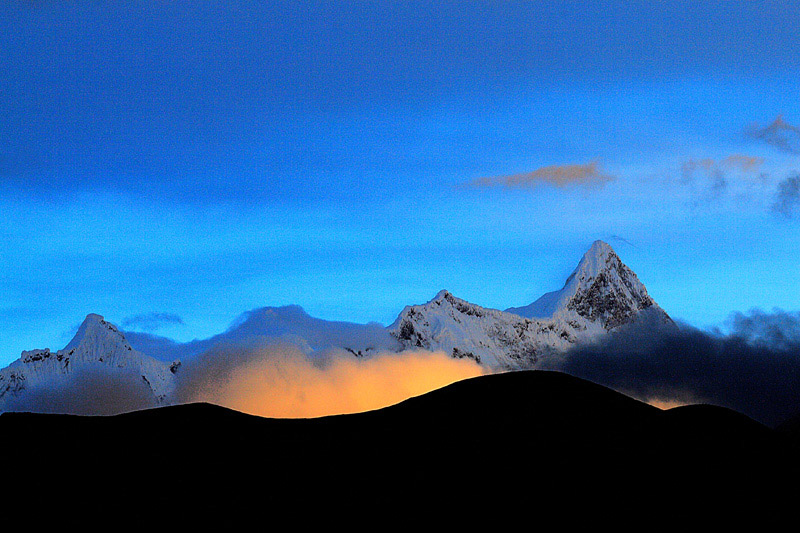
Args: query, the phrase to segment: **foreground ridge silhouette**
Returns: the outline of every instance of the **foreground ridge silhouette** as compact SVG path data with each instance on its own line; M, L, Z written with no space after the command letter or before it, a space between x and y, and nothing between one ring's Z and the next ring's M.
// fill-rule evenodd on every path
M425 511L450 521L491 521L495 517L592 509L592 516L652 517L689 510L730 517L742 512L761 513L765 519L777 518L783 510L790 511L797 495L797 440L785 432L772 430L732 410L710 406L690 406L663 411L601 386L558 372L520 371L465 380L390 407L366 413L297 420L259 418L209 404L172 406L108 417L6 413L0 416L4 478L16 505L43 505L48 500L79 502L107 510L127 508L133 500L164 513L171 509L258 509L274 516L304 516L311 508L316 513L354 513L360 517Z

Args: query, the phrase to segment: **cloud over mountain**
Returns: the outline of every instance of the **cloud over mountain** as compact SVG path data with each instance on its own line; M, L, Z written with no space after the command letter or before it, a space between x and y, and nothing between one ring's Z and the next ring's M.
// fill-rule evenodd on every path
M81 415L112 415L125 412L156 407L157 403L149 387L133 369L121 369L96 365L89 368L83 368L61 376L56 375L27 389L24 395L7 397L2 409L9 411L53 413L65 413Z
M263 340L243 344L218 346L191 363L183 370L178 383L178 402L206 401L260 416L287 418L300 418L359 412L385 407L463 379L486 373L486 369L469 359L454 359L443 353L420 350L400 353L382 353L366 359L354 358L348 352L322 358L309 358L295 344Z

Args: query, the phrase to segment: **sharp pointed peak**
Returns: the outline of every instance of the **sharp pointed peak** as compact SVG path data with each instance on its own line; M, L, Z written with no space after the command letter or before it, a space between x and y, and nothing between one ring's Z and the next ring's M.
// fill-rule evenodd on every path
M600 240L595 240L587 251L583 256L593 256L615 254L614 250L609 244L604 241Z
M107 329L108 334L119 336L122 342L126 342L123 334L119 331L117 327L105 320L103 316L95 313L89 313L79 327L76 333L68 345L63 349L68 350L77 347L88 334L96 335L98 334L103 335Z
M595 240L584 255L576 268L566 282L567 286L576 277L585 279L594 277L608 268L618 268L622 266L621 260L611 246L602 240Z
M104 317L101 315L94 313L89 313L85 318L82 324L91 324L105 321Z
M105 320L103 316L95 313L91 313L87 315L79 328L79 331L84 330L84 331L90 328L95 328L99 326L102 326L111 331L115 332L119 332L118 328L113 324Z

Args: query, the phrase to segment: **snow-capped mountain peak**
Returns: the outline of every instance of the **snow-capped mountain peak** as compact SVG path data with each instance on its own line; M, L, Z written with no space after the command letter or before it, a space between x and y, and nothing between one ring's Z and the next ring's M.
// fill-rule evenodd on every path
M101 315L92 313L87 316L79 327L75 335L62 352L74 351L82 347L88 352L93 352L122 349L132 351L132 348L123 335L114 325L106 321Z
M49 383L53 379L61 379L79 370L110 370L115 371L126 370L135 379L140 379L147 384L158 402L163 401L174 389L174 375L179 365L177 361L171 364L159 361L133 349L118 328L97 314L89 314L78 329L77 333L64 349L53 352L46 348L21 352L21 357L0 371L0 405L6 396L23 394L27 389Z
M633 271L624 264L611 246L599 240L594 242L567 280L563 288L546 294L528 306L507 309L508 312L531 318L568 319L588 322L592 325L599 325L608 330L629 322L640 312L646 309L650 309L663 315L665 320L670 320L667 316L648 294L645 287Z
M657 312L667 323L670 319L648 294L646 288L606 242L595 241L584 255L561 289L544 295L528 306L504 311L478 306L441 289L428 303L405 307L393 324L386 328L376 324L363 325L314 319L297 306L257 309L244 314L228 331L205 340L186 343L186 357L193 357L215 345L264 338L280 339L295 344L309 355L345 350L357 357L369 357L378 353L417 349L442 351L455 358L466 358L492 369L536 368L550 355L559 356L577 344L597 339L612 329L634 321L643 312ZM0 412L9 398L22 397L25 391L79 376L82 371L112 370L127 384L131 379L139 386L146 382L156 404L168 401L175 387L179 363L170 364L166 353L157 353L165 343L140 344L135 333L131 334L135 344L150 355L142 354L130 344L122 331L99 315L89 314L65 349L52 353L49 349L25 351L19 359L0 371Z
M565 350L584 340L591 340L613 328L634 321L640 312L650 310L661 314L666 322L670 320L648 294L644 286L606 242L595 241L569 277L561 290L548 293L529 306L501 311L482 307L458 298L444 289L426 304L406 307L388 330L405 348L419 348L444 351L456 358L469 357L491 368L534 368L548 354Z
M610 245L600 240L596 240L582 258L571 277L575 276L580 278L587 279L594 278L609 268L618 268L621 263L617 255Z

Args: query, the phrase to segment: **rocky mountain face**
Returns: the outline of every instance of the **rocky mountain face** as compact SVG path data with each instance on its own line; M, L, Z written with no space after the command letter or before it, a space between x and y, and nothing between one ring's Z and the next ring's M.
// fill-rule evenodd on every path
M665 322L671 320L652 299L639 279L620 259L609 245L597 240L582 259L561 290L546 294L528 306L501 311L483 308L455 297L447 291L442 291L427 304L406 307L389 330L405 347L444 351L454 357L469 357L491 368L498 369L536 368L542 357L570 348L577 342L594 339L610 330L633 321L643 312L658 313Z
M143 354L133 349L119 330L100 315L90 314L86 318L73 339L64 349L52 352L48 349L40 349L22 352L21 357L0 371L0 411L4 402L12 396L23 394L27 389L40 386L45 386L60 378L67 377L79 371L104 370L115 370L129 374L134 379L141 379L153 393L156 402L163 402L174 389L174 375L179 366L179 362L165 363Z
M648 294L646 289L634 272L627 267L609 245L602 241L595 241L566 282L562 289L548 293L526 307L510 308L505 311L530 318L568 318L602 326L607 331L631 321L642 311L649 309L662 315L664 319L669 320L667 316Z

